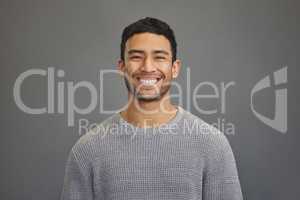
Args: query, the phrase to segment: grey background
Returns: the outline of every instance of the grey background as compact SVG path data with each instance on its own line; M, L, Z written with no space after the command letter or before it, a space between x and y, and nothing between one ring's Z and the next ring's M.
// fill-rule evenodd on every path
M182 76L177 80L185 87L185 75L187 66L191 68L191 86L204 81L216 83L233 81L237 84L227 92L226 114L219 113L212 115L201 115L192 107L190 111L212 124L221 117L235 124L236 134L228 136L236 158L244 197L248 200L269 200L296 199L300 197L299 184L299 170L300 164L298 143L299 139L299 103L298 78L299 68L300 3L296 0L256 0L146 1L85 1L55 0L50 1L40 0L2 0L0 4L0 24L1 108L1 193L0 198L4 200L23 199L59 199L63 180L65 163L69 150L79 137L78 130L78 119L83 118L89 119L91 123L101 121L108 116L99 113L99 98L97 108L88 115L76 115L75 127L67 127L67 114L53 114L31 115L22 112L16 105L13 98L13 86L16 79L22 72L32 68L46 69L51 66L64 70L66 75L58 81L91 81L99 90L99 69L114 69L119 55L119 47L121 32L126 25L142 17L151 16L166 20L173 28L177 37L179 56L183 62ZM250 110L250 90L258 80L287 65L288 67L288 133L282 134L260 122ZM45 106L47 101L47 85L45 77L34 76L25 81L22 87L22 97L25 103L34 107ZM115 77L105 79L104 108L116 108L126 100L126 92L122 81ZM256 109L268 116L273 116L274 94L272 89L265 91L256 101ZM76 94L76 104L82 107L87 106L90 101L88 92L83 89ZM218 102L211 101L202 103L208 108L219 107Z

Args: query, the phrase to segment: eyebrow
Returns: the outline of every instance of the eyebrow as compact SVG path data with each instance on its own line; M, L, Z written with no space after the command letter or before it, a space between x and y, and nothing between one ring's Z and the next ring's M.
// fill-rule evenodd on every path
M128 51L128 54L134 54L135 53L144 54L144 51L142 50L132 49Z
M128 51L129 56L131 54L137 53L140 54L145 54L145 51L136 49L132 49ZM169 52L168 52L164 50L155 50L151 53L156 54L162 54L169 55Z
M169 53L167 51L163 50L156 50L152 52L155 54L162 54L169 55Z

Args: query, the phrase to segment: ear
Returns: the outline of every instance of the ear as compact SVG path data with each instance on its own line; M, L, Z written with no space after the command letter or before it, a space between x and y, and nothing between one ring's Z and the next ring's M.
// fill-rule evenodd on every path
M119 59L118 62L118 70L124 73L125 71L125 64L123 60L121 59Z
M173 62L172 69L172 78L175 78L173 79L177 78L180 72L181 66L181 61L178 59L177 59Z

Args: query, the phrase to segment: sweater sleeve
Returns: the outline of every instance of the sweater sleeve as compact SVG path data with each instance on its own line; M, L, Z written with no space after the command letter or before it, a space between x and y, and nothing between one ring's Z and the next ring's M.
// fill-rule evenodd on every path
M91 173L83 169L77 159L72 150L71 150L66 164L64 180L61 196L61 200L93 200L92 178L92 177Z
M214 144L212 150L209 154L208 160L205 169L203 181L203 200L242 200L243 198L237 171L235 159L232 150L228 141L226 137L222 133L214 138Z

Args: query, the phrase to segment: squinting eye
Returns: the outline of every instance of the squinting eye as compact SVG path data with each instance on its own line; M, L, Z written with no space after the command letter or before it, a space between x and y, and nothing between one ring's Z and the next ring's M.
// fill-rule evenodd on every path
M166 58L164 57L156 57L156 59L163 60Z
M143 57L139 56L134 56L130 57L130 59L141 59Z

